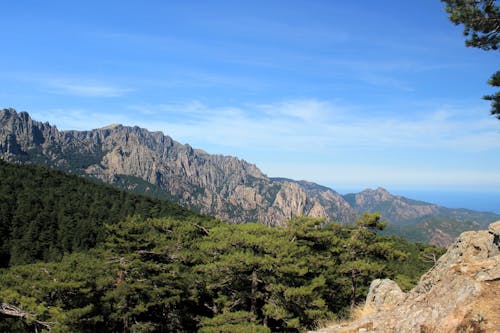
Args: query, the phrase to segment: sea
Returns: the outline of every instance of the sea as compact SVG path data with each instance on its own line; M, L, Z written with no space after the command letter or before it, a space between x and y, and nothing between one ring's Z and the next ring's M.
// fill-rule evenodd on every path
M419 200L436 204L450 208L463 208L480 211L492 212L500 214L500 191L496 192L497 191L457 191L435 190L431 191L427 190L400 190L395 193L412 199Z

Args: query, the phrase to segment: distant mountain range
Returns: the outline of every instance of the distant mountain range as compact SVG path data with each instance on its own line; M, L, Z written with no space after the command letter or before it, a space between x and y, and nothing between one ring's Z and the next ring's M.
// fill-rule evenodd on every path
M231 156L213 155L177 142L160 132L151 132L143 128L114 125L88 131L60 131L53 125L32 120L28 113L5 109L0 111L0 157L6 161L39 164L59 169L69 173L95 178L128 190L174 201L186 207L235 223L257 221L270 225L283 225L287 219L301 215L322 217L343 223L352 223L355 217L366 211L379 211L392 226L390 232L405 235L419 235L414 240L432 242L439 245L446 245L464 229L479 229L500 218L498 214L461 209L451 209L394 195L381 188L343 196L329 188L310 182L268 177L255 165ZM442 237L434 236L443 233Z

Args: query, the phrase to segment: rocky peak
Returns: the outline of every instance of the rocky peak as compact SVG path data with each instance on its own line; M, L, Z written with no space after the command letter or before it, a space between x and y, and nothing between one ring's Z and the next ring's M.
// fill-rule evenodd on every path
M271 225L283 224L289 218L300 215L319 216L346 223L352 220L354 213L342 196L327 188L312 190L312 183L305 187L293 181L278 182L269 178L255 165L232 156L213 155L177 142L160 132L152 132L136 126L130 127L116 124L88 131L58 131L56 127L31 120L27 113L18 113L12 109L0 111L0 157L9 161L37 163L92 177L130 189L142 188L148 194L154 189L166 197L186 206L231 222L259 221Z
M47 123L42 123L33 121L27 112L22 112L18 113L13 109L4 109L0 111L0 155L13 157L17 156L22 159L26 159L27 151L35 150L39 147L49 144L55 140L59 140L61 135L55 126L51 126Z
M357 194L342 196L329 188L310 182L268 177L255 165L231 156L213 155L174 140L161 132L152 132L136 126L132 127L116 124L88 131L60 131L54 126L32 120L28 113L7 109L0 111L0 158L8 161L39 164L60 169L71 173L93 177L126 189L170 199L187 207L233 222L259 221L271 225L283 224L287 219L299 215L322 217L344 223L352 223L356 215L368 211L379 211L390 224L417 223L423 218L443 212L438 206L414 201L391 194L383 188L369 189ZM466 216L467 222L478 217L477 212L452 216ZM488 215L482 218L488 223L499 218ZM444 211L449 216L453 212ZM444 236L439 239L452 239ZM431 233L437 228L430 228Z
M123 125L121 124L113 123L115 124L111 124L107 126L101 128L99 128L104 130L109 129L113 129L119 127L123 127Z
M377 280L372 282L365 307L366 316L347 324L330 327L317 331L322 333L383 332L500 332L500 310L498 301L500 297L500 220L490 225L488 230L463 233L440 259L434 267L422 277L417 286L406 294L399 293L393 282Z
M442 213L442 207L432 204L409 199L402 196L390 194L386 189L380 187L374 190L370 188L358 193L347 194L344 197L358 214L368 211L377 211L381 213L383 217L391 223L404 224L412 224L423 220L428 217L438 215ZM487 221L491 222L492 220Z
M391 194L383 188L379 187L375 190L371 189L366 189L361 192L356 194L355 199L356 197L356 205L362 206L365 205L375 205L385 201L393 200L398 197Z

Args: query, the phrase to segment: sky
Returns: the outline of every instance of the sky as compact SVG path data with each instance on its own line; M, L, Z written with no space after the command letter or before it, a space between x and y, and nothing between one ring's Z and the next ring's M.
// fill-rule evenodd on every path
M28 111L35 120L47 121L61 129L87 130L117 123L160 131L178 141L214 154L233 155L255 164L268 176L314 181L342 192L380 186L394 191L417 190L464 191L496 194L500 204L500 121L489 115L489 103L480 98L495 91L485 83L500 66L498 53L465 47L461 27L452 25L439 0L399 1L268 0L264 1L127 1L20 1L1 1L2 25L0 32L3 48L0 54L0 107Z

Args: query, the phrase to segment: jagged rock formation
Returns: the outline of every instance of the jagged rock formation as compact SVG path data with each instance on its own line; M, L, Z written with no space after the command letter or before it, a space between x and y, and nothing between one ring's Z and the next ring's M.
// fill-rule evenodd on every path
M464 232L439 260L434 268L424 275L417 286L405 295L390 287L392 282L376 280L372 283L365 307L367 313L374 312L351 323L328 328L316 332L321 333L384 332L500 332L500 221L490 225L487 231Z
M322 217L344 223L352 223L356 215L369 211L380 211L390 226L421 222L428 218L446 216L449 228L443 227L443 221L431 221L417 228L391 231L410 238L419 234L418 242L432 240L434 244L447 245L457 236L456 230L477 229L492 221L500 219L500 215L463 210L454 210L393 195L381 188L343 196L328 188L314 183L280 178L269 178L254 165L230 156L213 155L177 142L160 132L151 132L138 127L129 127L116 124L89 131L60 131L54 126L32 120L28 113L7 109L0 111L0 158L8 161L39 164L57 168L67 172L95 178L138 193L144 193L171 200L187 207L235 223L258 221L271 225L283 224L287 219L300 215Z
M342 196L330 189L310 190L299 182L270 179L254 165L233 157L210 154L179 143L160 132L150 132L142 128L114 125L89 131L60 131L54 126L32 120L28 113L10 109L0 111L0 157L7 161L35 163L58 168L73 173L89 176L133 190L137 190L171 199L186 206L231 222L259 221L271 225L281 224L293 216L308 215L348 223L354 219L354 212Z

